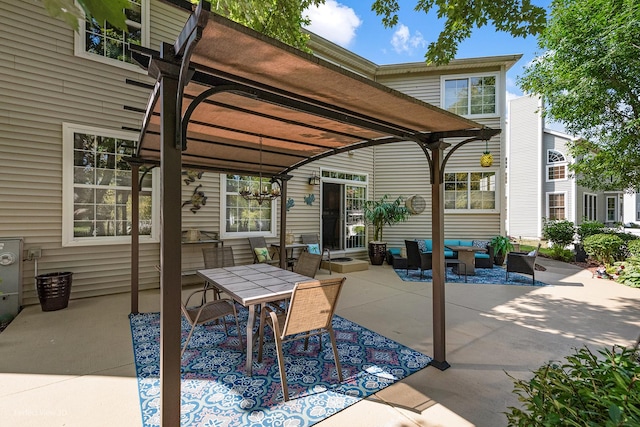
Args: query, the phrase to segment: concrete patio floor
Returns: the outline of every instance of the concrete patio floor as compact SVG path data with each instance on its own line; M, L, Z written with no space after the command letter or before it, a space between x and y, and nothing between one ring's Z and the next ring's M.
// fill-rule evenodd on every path
M590 273L574 266L545 259L538 260L547 270L536 275L538 279L554 286L530 287L447 283L446 287L447 359L452 367L444 371L428 367L318 424L322 427L365 426L403 427L424 426L468 426L499 427L507 424L504 412L518 401L512 393L513 383L504 372L519 378L529 378L532 370L549 360L559 360L585 344L594 349L615 344L632 345L640 332L640 291L609 281L592 278ZM70 301L68 309L43 313L39 306L27 306L0 336L0 425L14 427L51 426L79 427L96 426L142 426L128 317L130 306L129 293ZM348 273L337 314L428 355L433 354L432 331L431 283L403 282L386 266L371 266L367 271ZM145 291L141 293L140 312L159 311L159 291Z

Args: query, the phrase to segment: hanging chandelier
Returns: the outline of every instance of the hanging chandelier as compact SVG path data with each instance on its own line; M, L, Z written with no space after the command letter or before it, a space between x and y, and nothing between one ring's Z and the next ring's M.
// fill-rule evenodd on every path
M262 137L260 137L260 142L259 175L259 179L257 189L246 186L238 192L244 199L250 201L256 201L260 206L265 200L270 201L280 197L281 193L278 183L273 179L271 179L271 186L263 185L262 170Z

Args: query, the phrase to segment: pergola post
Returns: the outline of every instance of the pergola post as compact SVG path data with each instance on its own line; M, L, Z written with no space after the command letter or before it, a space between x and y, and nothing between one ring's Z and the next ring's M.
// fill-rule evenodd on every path
M131 235L131 314L138 314L139 286L139 194L140 192L139 177L140 162L130 161L131 171L131 222L132 222Z
M280 245L280 268L287 270L287 262L286 237L287 211L286 207L287 189L287 184L289 177L285 177L277 180L280 186L281 191L280 204L280 237L279 241Z
M448 145L440 141L431 147L432 159L431 163L432 185L431 192L432 198L431 202L433 253L432 251L433 275L432 288L433 322L434 355L431 365L441 370L445 370L450 366L446 360L446 340L445 333L446 329L445 300L445 287L446 271L444 253L444 189L442 181L442 172L444 165L443 156L444 150Z
M159 71L161 114L161 161L160 165L161 179L161 237L160 260L161 269L160 280L160 347L161 423L162 427L180 427L181 384L180 373L181 359L180 355L181 331L181 190L181 146L176 143L180 134L176 119L181 113L177 109L176 99L178 92L179 66L170 65L174 60L173 46L163 42L162 59L167 61L159 64Z

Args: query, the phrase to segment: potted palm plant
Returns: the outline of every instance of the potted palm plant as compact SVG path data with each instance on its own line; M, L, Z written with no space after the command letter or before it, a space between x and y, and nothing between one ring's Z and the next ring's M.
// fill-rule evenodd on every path
M409 217L410 213L404 204L402 196L392 201L389 200L389 195L385 194L380 200L371 200L365 201L363 208L366 222L374 226L374 240L369 242L369 256L372 265L381 265L384 261L386 253L386 243L382 241L383 226L387 225L391 226L396 223L406 221Z
M490 244L494 251L494 261L495 265L503 266L505 258L507 253L513 250L513 245L510 240L507 236L496 236L491 239Z

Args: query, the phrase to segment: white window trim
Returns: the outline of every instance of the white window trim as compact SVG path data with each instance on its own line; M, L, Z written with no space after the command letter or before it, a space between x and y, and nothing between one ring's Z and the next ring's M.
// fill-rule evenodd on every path
M490 168L482 168L482 170L476 169L458 169L446 170L445 173L464 173L469 174L477 172L494 172L495 180L495 209L444 209L444 213L459 214L476 214L499 213L501 208L501 192L499 184L500 180L500 170L496 167L492 167ZM443 201L443 207L444 205L444 199ZM442 184L444 187L444 182Z
M547 165L546 168L546 174L545 176L546 182L550 182L565 181L569 180L568 169L568 164L565 162L561 163L560 162L556 163L552 163ZM549 172L552 167L563 167L564 169L564 178L552 179L549 178Z
M586 218L586 220L591 221L596 221L598 217L597 198L597 194L591 193L583 193L583 218ZM594 218L588 218L586 214L586 209L585 202L587 197L591 197L593 198L594 214Z
M63 138L62 175L63 179L62 198L62 247L131 244L131 236L106 237L88 237L76 238L73 234L73 225L74 187L73 176L74 158L73 149L74 133L78 132L138 141L139 134L132 132L99 128L91 126L69 123L62 123ZM139 235L140 243L159 243L160 208L158 190L160 186L159 174L155 173L152 176L152 230L151 235Z
M547 192L546 195L546 218L550 218L550 208L549 201L550 195L556 195L560 194L564 195L564 203L565 219L568 219L567 192L565 191L555 191L551 192Z
M219 227L221 239L239 239L258 236L270 237L274 237L278 236L278 200L282 198L282 196L271 201L271 231L257 232L226 232L226 194L226 180L227 174L223 173L220 173L220 223Z
M495 113L489 114L473 114L461 115L465 117L477 119L482 118L495 118L501 116L502 107L501 84L500 73L496 72L487 72L483 73L452 74L440 76L440 108L444 109L445 93L445 81L464 78L481 77L491 76L495 77L496 81L495 88L496 86L496 94Z
M558 164L567 163L567 157L560 151L556 149L548 149L547 152L546 163L549 164ZM549 162L549 157L552 152L555 153L560 154L558 155L562 156L563 160L555 162Z
M146 75L147 71L135 64L117 60L100 55L94 54L87 52L85 44L86 20L83 18L79 20L79 30L74 32L74 55L89 60L137 72ZM151 0L141 0L142 31L141 44L145 47L149 47L150 43L150 4Z
M609 223L616 222L617 222L619 217L618 208L618 197L616 196L607 195L606 197L605 195L605 221ZM614 206L613 210L614 218L616 219L611 220L608 218L610 209L609 208L609 202L610 198L614 200Z

